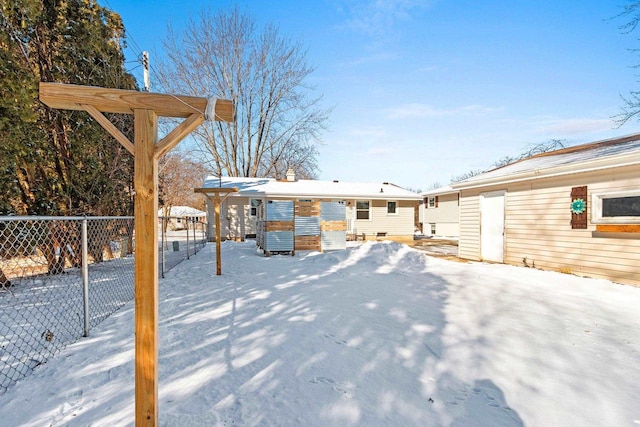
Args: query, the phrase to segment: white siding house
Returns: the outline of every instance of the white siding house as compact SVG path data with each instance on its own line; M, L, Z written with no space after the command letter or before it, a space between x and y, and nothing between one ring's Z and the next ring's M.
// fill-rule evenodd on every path
M286 180L279 180L267 178L221 177L210 176L206 179L200 192L206 193L206 188L238 188L238 192L230 194L221 206L221 235L223 239L243 240L248 237L255 237L257 233L257 219L259 205L268 200L290 200L300 202L340 202L346 206L346 229L348 237L368 240L384 238L399 241L412 241L415 228L415 212L422 197L418 194L389 183L364 183L311 180L296 180L293 176ZM207 199L207 211L210 236L215 236L215 221L213 203Z
M621 283L640 286L640 134L563 149L537 155L454 184L453 188L460 191L460 223L459 256L467 259L492 261L564 272L584 276L609 279Z
M187 206L172 206L169 208L164 207L158 210L158 216L166 218L167 222L167 226L169 230L181 230L186 228L187 221L206 221L206 212Z
M420 222L422 225L422 233L427 236L437 236L458 238L459 234L459 208L460 201L459 196L459 192L450 186L447 186L421 193L423 199L420 208Z

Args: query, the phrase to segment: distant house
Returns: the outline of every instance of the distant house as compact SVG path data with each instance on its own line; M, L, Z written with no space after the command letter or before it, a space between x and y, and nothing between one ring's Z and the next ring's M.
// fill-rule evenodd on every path
M460 223L459 256L463 258L507 263L607 279L626 284L640 286L640 133L540 154L451 185L460 192Z
M186 224L189 220L194 221L206 221L206 212L187 206L172 206L168 211L163 208L159 209L158 213L158 217L167 217L167 229L172 230L181 230L186 228Z
M259 218L264 209L264 204L285 201L294 202L296 209L317 211L322 206L313 204L331 203L343 206L342 213L344 225L344 239L355 238L368 240L384 238L399 241L412 241L415 227L415 213L421 198L418 194L389 183L362 183L334 181L306 180L296 180L294 174L288 174L286 181L266 178L222 177L208 177L199 191L206 192L206 188L238 188L238 193L231 193L221 205L221 233L222 239L242 240L255 237L259 234ZM215 236L215 220L213 203L207 198L207 211L210 236ZM303 218L299 214L296 229L304 229ZM315 220L310 218L311 223L315 224ZM305 213L302 215L317 215Z
M460 203L458 190L454 190L451 186L446 186L435 189L420 194L423 199L420 208L420 222L422 226L422 233L427 236L437 236L458 238L459 234L459 209Z

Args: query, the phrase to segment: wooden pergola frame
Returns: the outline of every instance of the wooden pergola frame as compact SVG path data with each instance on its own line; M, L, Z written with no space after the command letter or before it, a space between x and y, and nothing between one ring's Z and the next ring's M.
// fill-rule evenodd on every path
M157 228L158 196L158 159L174 147L192 131L205 121L205 114L209 101L205 98L151 93L126 90L41 82L39 89L40 100L52 109L86 110L92 117L134 156L135 224L134 229L136 244L135 255L135 426L156 426L158 422L157 390L158 376L158 236ZM104 116L104 112L111 113L134 114L134 139L133 143ZM228 100L216 100L213 110L216 121L233 122L235 113L233 103ZM158 140L158 117L186 118L159 142Z
M221 242L220 219L220 211L221 203L225 201L231 194L238 191L237 187L222 188L222 187L217 188L197 188L193 190L197 193L201 193L214 203L216 236L216 274L221 276ZM211 196L213 193L213 199Z

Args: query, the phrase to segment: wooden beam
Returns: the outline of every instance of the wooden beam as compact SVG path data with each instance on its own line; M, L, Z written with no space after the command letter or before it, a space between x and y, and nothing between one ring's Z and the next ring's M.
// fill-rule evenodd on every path
M126 149L132 154L134 154L134 146L128 138L118 129L113 125L111 121L104 116L101 112L91 105L82 105L82 108L87 111L90 115Z
M153 110L158 116L187 118L196 113L204 115L208 102L207 98L161 94L156 94L145 92L56 83L40 82L40 101L52 108L75 110L84 110L86 105L91 105L101 112L132 114L135 109L142 109ZM217 99L215 107L215 120L232 122L235 114L233 103L229 100Z
M192 131L205 121L204 115L198 113L194 113L188 117L185 121L176 127L156 145L155 154L156 158L159 158L174 147Z
M135 109L134 113L135 123L135 138L134 177L135 199L134 207L135 221L135 343L135 408L136 426L158 426L157 386L158 370L157 364L158 352L158 224L157 218L158 206L157 190L158 186L158 162L154 154L157 137L157 117L153 110Z
M596 224L596 232L620 233L640 233L640 224Z
M216 239L216 275L221 275L221 241L220 218L220 210L221 204L231 193L238 192L238 187L218 187L216 188L195 188L193 192L205 194L211 201L211 194L213 194L213 198L215 217Z
M237 192L240 190L236 187L206 187L204 188L196 188L195 187L194 192L203 194L207 195L217 193L221 194L226 193L232 193Z
M157 225L158 197L158 158L172 148L192 130L203 121L208 102L206 98L156 94L126 90L41 82L39 90L40 100L51 108L85 110L126 148L134 155L134 175L135 201L134 205L136 250L135 261L135 404L136 426L156 426L158 422L158 365L158 248ZM104 112L134 114L135 139L133 144L104 116ZM187 119L158 144L157 123L158 116L183 118ZM214 106L214 121L233 121L235 114L233 103L227 100L217 100Z
M215 224L216 226L216 275L221 275L221 246L220 213L220 193L216 192L214 195Z

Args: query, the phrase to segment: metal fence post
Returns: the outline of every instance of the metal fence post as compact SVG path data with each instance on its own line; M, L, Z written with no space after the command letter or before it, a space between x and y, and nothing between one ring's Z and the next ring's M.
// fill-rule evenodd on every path
M194 219L193 226L194 239L196 250L197 252L198 245L197 228L197 219Z
M0 342L0 399L10 386L31 373L35 365L44 363L71 343L90 335L90 330L134 298L135 290L135 242L133 217L88 217L0 216Z
M187 217L186 222L186 232L187 230L186 237L187 237L186 244L186 255L188 260L189 258L189 220Z
M81 234L82 238L82 269L83 291L84 319L84 336L88 337L90 332L89 293L88 257L88 243L87 220L85 217L82 221L82 230Z
M161 271L161 277L164 278L165 266L165 221L166 219L163 215L161 223L161 258L162 262Z

